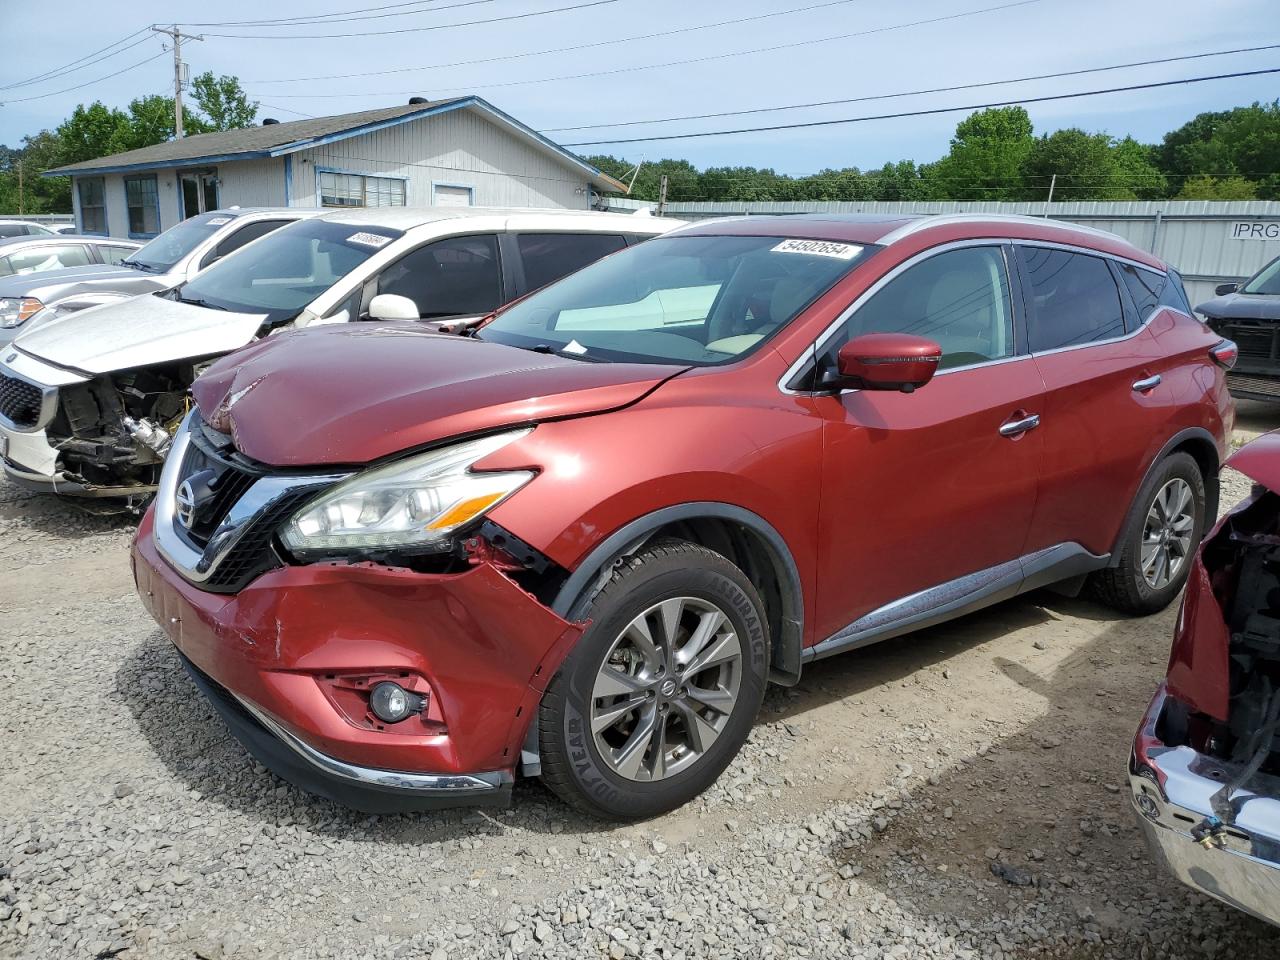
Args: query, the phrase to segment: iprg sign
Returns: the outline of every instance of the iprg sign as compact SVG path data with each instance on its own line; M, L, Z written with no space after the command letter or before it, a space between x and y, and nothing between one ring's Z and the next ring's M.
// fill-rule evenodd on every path
M1231 224L1230 237L1236 240L1280 240L1280 222L1274 221L1267 222L1259 221L1236 221Z

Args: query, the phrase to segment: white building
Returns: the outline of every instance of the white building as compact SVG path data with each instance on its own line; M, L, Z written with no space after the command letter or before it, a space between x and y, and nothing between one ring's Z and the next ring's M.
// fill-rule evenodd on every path
M388 205L462 205L591 209L597 190L625 190L625 186L477 96L440 101L412 100L406 105L292 122L263 121L262 126L193 136L46 171L47 176L71 175L76 222L83 233L147 239L192 215L226 206L338 207Z

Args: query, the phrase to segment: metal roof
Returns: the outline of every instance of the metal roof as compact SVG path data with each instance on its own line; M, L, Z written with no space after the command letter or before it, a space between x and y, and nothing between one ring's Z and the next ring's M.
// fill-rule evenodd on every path
M597 186L609 190L626 190L625 185L478 97L467 96L355 112L326 117L276 123L219 132L192 135L181 139L55 168L44 172L44 176L54 176L141 171L204 163L277 157L300 150L369 133L388 127L459 109L474 109L518 137L584 171Z

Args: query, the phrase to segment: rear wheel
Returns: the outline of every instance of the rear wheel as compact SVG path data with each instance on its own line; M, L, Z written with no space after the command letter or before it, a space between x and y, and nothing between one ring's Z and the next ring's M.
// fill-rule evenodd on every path
M539 729L543 781L564 800L594 815L615 819L644 818L682 806L716 780L744 743L762 699L767 677L768 643L763 605L753 585L733 563L707 548L681 541L662 541L623 561L602 588L575 611L575 619L589 619L591 624L548 688L540 708Z
M1175 598L1184 585L1205 527L1205 489L1200 467L1190 455L1180 452L1171 455L1161 462L1143 484L1124 534L1117 566L1095 573L1092 582L1093 592L1099 600L1125 613L1144 615L1163 609Z

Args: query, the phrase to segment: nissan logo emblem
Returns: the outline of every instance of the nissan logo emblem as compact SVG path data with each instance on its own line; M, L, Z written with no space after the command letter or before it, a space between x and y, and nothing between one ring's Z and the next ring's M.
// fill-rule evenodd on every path
M190 481L184 481L177 490L175 497L175 503L177 519L185 529L191 530L195 521L196 507L196 499L194 490Z

